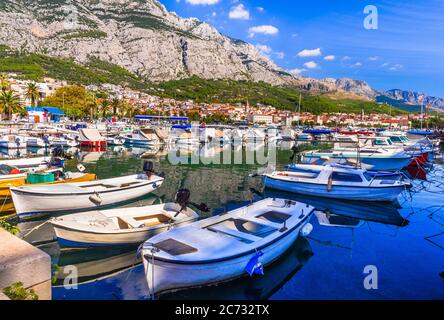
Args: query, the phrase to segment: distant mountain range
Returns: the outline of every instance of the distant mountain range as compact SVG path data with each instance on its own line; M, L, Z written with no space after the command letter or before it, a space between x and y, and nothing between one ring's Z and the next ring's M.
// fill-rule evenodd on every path
M38 53L64 59L71 59L78 63L86 65L95 59L119 66L137 76L156 82L160 82L197 76L203 79L220 79L262 81L274 85L295 87L314 92L320 92L335 98L374 100L381 95L407 105L420 104L424 102L438 108L444 109L444 99L428 97L422 94L398 90L392 90L382 93L373 89L364 81L349 79L315 79L292 74L277 65L266 56L262 55L252 44L223 35L212 26L195 18L184 19L169 11L158 0L68 0L46 1L24 0L0 0L0 44L23 53Z

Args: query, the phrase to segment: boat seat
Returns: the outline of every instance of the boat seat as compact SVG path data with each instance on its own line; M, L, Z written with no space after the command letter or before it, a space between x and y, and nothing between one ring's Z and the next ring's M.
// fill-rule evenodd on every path
M120 188L123 188L131 186L137 184L141 183L139 182L132 182L130 183L125 183L120 185Z
M168 239L155 244L154 243L154 247L159 249L173 256L183 255L188 254L194 253L198 251L199 250L191 246L181 242L173 239Z
M117 218L119 225L119 227L122 229L134 229L144 227L144 223L136 221L131 217L119 217Z
M255 242L261 240L261 238L256 236L232 229L223 225L219 224L219 225L212 226L207 228L210 232L211 231L223 234L237 238L243 240L245 240L250 243Z
M287 214L276 211L270 211L266 212L255 217L258 219L260 219L269 222L278 224L282 224L292 217L292 216Z

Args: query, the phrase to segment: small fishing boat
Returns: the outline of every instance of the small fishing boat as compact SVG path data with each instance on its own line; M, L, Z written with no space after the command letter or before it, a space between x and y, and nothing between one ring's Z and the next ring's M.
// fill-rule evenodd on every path
M44 139L38 137L28 136L29 137L25 137L25 139L27 147L42 148L46 148L50 146L50 145L47 140L46 142Z
M84 211L115 204L138 198L147 194L155 190L161 186L164 179L158 176L143 173L139 174L90 182L68 183L53 185L11 187L10 191L17 213L20 218L25 218L57 213L64 212L73 212Z
M10 179L5 179L0 180L0 198L9 197L10 195L10 187L27 186L37 185L44 184L53 184L70 183L79 182L92 181L96 179L96 174L77 172L66 172L64 173L58 168L54 170L48 170L41 173L26 173L21 177L17 177Z
M250 274L260 273L263 265L268 265L280 257L296 240L300 234L307 236L313 228L308 222L313 212L314 208L305 204L289 200L268 198L250 205L231 211L226 214L205 219L180 228L176 228L148 239L144 244L142 250L143 262L147 281L151 297L162 292L219 283Z
M62 137L49 137L48 140L50 145L54 147L60 146L63 147L74 147L79 146L79 141L74 139L69 139Z
M412 155L409 154L402 150L387 150L380 148L379 149L363 150L352 149L336 150L335 149L331 150L309 151L303 152L301 161L305 164L322 164L318 161L324 161L339 162L344 161L348 164L354 164L368 170L379 171L399 171L411 163L412 159Z
M3 135L1 136L0 137L0 148L11 149L25 149L27 146L25 138L21 136L13 135Z
M118 136L115 136L111 137L107 137L106 139L107 145L112 146L122 146L124 145L126 141L125 137Z
M341 166L327 165L323 166L313 165L297 165L292 167L292 171L276 171L270 174L264 174L264 184L267 188L321 197L349 200L391 202L397 199L398 195L408 188L411 184L399 180L391 179L378 179L371 175L365 170Z
M309 141L313 140L313 136L311 134L305 133L299 133L297 136L297 140L308 141Z
M105 147L106 145L106 140L100 133L97 129L88 129L82 128L84 129L79 129L79 138L80 146L91 147Z
M124 135L125 141L128 144L146 146L157 146L161 145L165 143L167 139L167 135L163 131L159 129L149 128L145 128L143 129L134 131L133 133Z
M50 222L53 225L59 244L66 247L85 247L137 245L142 243L151 237L159 233L164 232L174 227L179 227L197 220L199 216L196 212L189 208L182 210L180 205L175 203L162 204L143 207L123 208L107 210L95 211L69 215L51 219Z
M429 130L409 130L407 133L411 135L425 136L429 136L434 134L434 132Z

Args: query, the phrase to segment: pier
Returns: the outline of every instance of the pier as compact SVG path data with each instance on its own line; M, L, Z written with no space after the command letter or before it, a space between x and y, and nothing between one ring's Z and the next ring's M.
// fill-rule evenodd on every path
M0 228L0 243L3 243L0 247L0 300L6 300L9 298L3 293L3 289L20 282L23 283L24 289L33 289L37 295L39 300L51 300L51 261L50 256L41 250L24 241L4 230Z

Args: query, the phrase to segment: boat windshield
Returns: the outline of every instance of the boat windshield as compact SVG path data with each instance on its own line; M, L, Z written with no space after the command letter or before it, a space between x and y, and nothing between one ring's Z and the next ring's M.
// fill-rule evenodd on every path
M333 173L332 177L333 181L342 182L361 182L363 181L360 175L356 174L352 174L343 172L333 172Z
M371 176L368 172L364 172L363 175L366 180L370 182L370 180L371 182L373 178L372 175Z

